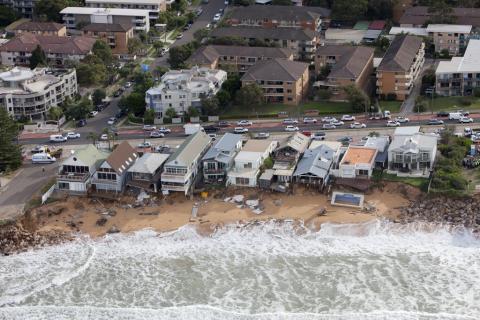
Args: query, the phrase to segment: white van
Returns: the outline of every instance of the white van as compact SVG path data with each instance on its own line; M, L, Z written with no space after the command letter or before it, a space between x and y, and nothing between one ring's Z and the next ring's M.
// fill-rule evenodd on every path
M449 113L449 120L458 120L463 117L464 117L464 114L460 112L453 112Z
M40 163L51 163L56 162L56 158L47 153L37 153L32 156L32 162L33 164Z
M51 141L49 142L63 142L67 141L67 137L65 137L61 135L51 135L49 140Z

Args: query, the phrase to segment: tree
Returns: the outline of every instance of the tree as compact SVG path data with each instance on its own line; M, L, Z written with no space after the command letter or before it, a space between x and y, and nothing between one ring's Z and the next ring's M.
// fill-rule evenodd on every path
M210 32L208 29L204 28L200 29L199 29L194 32L193 36L196 41L200 42L205 38L207 38Z
M198 109L192 106L190 106L187 111L187 112L190 118L191 117L198 117L200 115Z
M63 115L63 111L62 108L58 107L51 107L48 112L48 117L49 119L58 121L62 116Z
M331 66L327 64L323 66L322 66L319 72L317 79L320 80L325 80L327 78L331 71Z
M248 45L248 41L240 37L236 36L226 36L222 37L216 38L210 40L209 43L215 45L225 45L234 46L232 45L241 46L246 46Z
M40 0L35 3L35 7L34 11L38 17L45 21L51 21L55 22L62 23L62 16L59 12L69 5L69 1L65 0Z
M290 0L272 0L272 5L274 5L289 6L293 5L292 1Z
M332 13L332 18L339 20L355 21L362 17L364 17L367 11L368 7L368 0L358 0L354 1L348 0L337 0L333 2Z
M161 66L157 66L154 71L154 74L158 77L160 78L161 77L167 72L169 71L169 69L165 67Z
M114 57L111 50L110 46L105 42L101 40L96 40L92 48L92 50L93 54L97 56L104 64L110 64L114 61Z
M87 139L92 141L92 144L95 145L97 140L98 140L99 137L97 133L93 132L89 132L87 136Z
M175 0L171 5L171 9L183 13L185 12L188 6L188 4L186 0Z
M18 19L18 14L16 11L9 7L1 4L0 9L0 27L4 27L7 26Z
M219 100L214 96L209 96L211 97L202 98L201 101L202 109L204 114L209 115L209 116L218 115L219 111Z
M237 73L232 73L228 75L227 79L222 85L222 89L227 91L230 95L233 99L237 91L241 88L241 84L240 77Z
M84 97L85 98L82 98L80 102L76 104L72 104L67 107L66 114L69 119L73 119L77 120L81 119L85 119L90 111L92 111L93 108L92 103L88 98Z
M32 52L30 59L30 69L34 69L38 66L46 66L47 64L47 59L45 53L40 46L41 45L37 45L37 46Z
M393 8L396 4L396 0L369 0L368 2L367 17L370 19L391 19L393 15Z
M144 47L144 45L139 38L133 38L128 41L128 52L131 54L137 54L141 52Z
M247 109L252 110L257 110L263 103L263 92L262 88L255 83L251 83L253 84L248 84L243 86L236 94L235 101L236 99L237 104Z
M230 94L227 90L223 89L219 90L216 96L216 97L218 101L219 107L224 108L228 106L232 98Z
M169 107L165 112L165 117L170 118L175 118L177 115L177 113L173 107Z
M82 86L90 86L99 85L105 83L107 76L107 69L105 65L101 59L95 55L89 55L83 59L76 67L77 79L78 83Z
M14 170L21 166L22 162L22 158L21 147L12 141L17 141L18 127L14 120L10 117L5 108L0 108L0 171L5 171Z
M347 99L349 102L353 111L356 112L363 112L369 108L370 104L370 100L368 96L361 90L359 89L354 85L349 85L343 88L347 96Z
M171 48L169 51L169 55L168 62L170 64L171 68L176 69L185 68L186 66L185 61L190 57L193 52L197 47L197 45L195 42L191 42L184 45Z
M144 114L145 110L145 96L137 92L132 92L131 94L126 97L126 102L129 111L134 113L137 116L141 116Z
M147 124L152 124L154 123L155 115L155 111L152 109L147 109L144 114L144 123Z
M453 14L453 10L452 6L448 4L445 0L438 0L432 2L428 9L428 11L431 15L429 23L444 24L454 24L457 18Z
M102 102L106 97L106 93L104 89L99 88L95 90L92 95L92 101L95 106L100 105Z

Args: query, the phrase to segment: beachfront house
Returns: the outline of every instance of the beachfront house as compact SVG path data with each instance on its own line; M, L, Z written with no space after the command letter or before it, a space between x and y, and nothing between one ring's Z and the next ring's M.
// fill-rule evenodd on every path
M351 179L362 178L370 178L372 174L373 170L375 166L375 160L377 153L377 148L354 146L349 146L342 159L339 165L338 173L338 177L343 178Z
M126 141L124 141L114 149L112 153L107 157L93 175L92 182L92 190L99 194L102 192L109 192L120 193L124 190L128 169L134 164L138 157L138 156L133 147Z
M243 144L241 135L229 133L225 133L207 152L202 158L203 176L205 183L216 183L224 181L228 171L230 170L233 165L235 156L241 149Z
M296 182L304 185L317 187L322 190L326 186L329 180L330 170L333 164L335 157L335 150L324 144L312 149L306 150L303 156L298 163L297 167L293 175Z
M186 195L190 193L192 188L196 183L202 158L210 145L211 141L207 134L203 131L198 131L198 132L188 137L170 157L164 166L163 172L161 176L162 191L167 193L170 192L184 192Z
M257 187L257 178L264 162L272 153L278 144L276 141L264 140L249 140L242 149L236 156L234 160L234 165L227 175L227 185L250 187Z
M58 171L57 178L56 188L58 191L70 194L86 194L91 184L91 180L97 170L109 155L109 153L98 149L89 143L86 148L75 151L65 160L63 162Z
M433 135L419 132L420 127L403 127L396 130L392 141L388 149L388 172L400 176L423 177L428 177L433 168L437 151L437 137Z
M280 142L279 147L275 150L273 158L274 162L274 180L280 183L287 183L292 181L293 174L295 170L298 161L301 156L307 149L310 142L309 137L297 132L284 140Z
M375 157L375 167L381 169L385 168L387 166L388 152L388 148L390 141L390 137L388 136L379 136L375 137L369 137L368 138L363 146L366 147L373 148L377 149L377 153Z
M127 186L129 187L147 191L148 192L158 192L160 184L160 180L164 164L170 155L162 153L145 153L128 169Z

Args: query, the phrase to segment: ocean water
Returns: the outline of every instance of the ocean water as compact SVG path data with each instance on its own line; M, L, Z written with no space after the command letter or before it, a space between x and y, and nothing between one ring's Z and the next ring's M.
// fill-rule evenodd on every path
M116 234L97 240L81 238L74 242L0 258L0 319L134 319L286 319L336 319L340 320L415 319L480 319L480 241L467 230L419 224L399 225L383 221L375 221L364 224L348 225L325 224L318 233L287 224L268 223L244 228L233 226L219 230L209 237L200 236L193 227L187 227L162 235L148 229L129 235Z

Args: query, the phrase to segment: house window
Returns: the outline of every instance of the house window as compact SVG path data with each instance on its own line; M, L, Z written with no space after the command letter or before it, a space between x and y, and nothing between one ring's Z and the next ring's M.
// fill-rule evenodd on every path
M69 183L65 182L59 182L58 184L58 188L62 190L67 190L71 189L69 187Z
M245 170L246 169L252 168L252 163L245 163L244 166Z
M236 180L236 184L239 185L249 185L249 178L237 177Z
M98 179L103 180L107 180L116 181L116 175L115 173L97 172L97 175Z
M368 170L364 170L360 169L362 170L358 170L358 175L368 176L369 171Z

